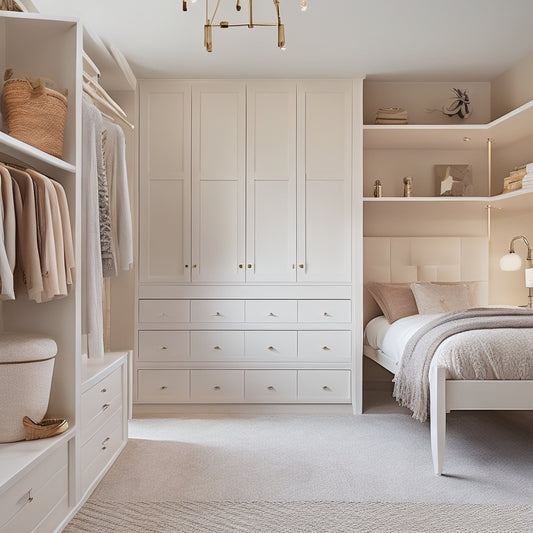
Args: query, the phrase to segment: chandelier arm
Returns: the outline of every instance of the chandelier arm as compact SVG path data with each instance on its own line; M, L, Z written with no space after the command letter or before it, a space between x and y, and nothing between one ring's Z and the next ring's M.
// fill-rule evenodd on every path
M208 18L206 23L211 25L215 17L218 10L220 4L220 0L217 0L217 3L213 12L213 14L210 20ZM206 7L207 5L207 0L206 2ZM207 17L207 12L206 15Z

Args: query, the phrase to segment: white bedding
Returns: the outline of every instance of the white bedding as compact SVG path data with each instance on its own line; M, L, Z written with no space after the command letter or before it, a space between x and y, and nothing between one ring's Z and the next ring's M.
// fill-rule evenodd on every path
M379 316L371 320L367 325L365 329L365 333L367 342L372 348L379 349L396 362L400 361L406 345L409 340L414 333L432 320L441 315L434 314L422 315L419 314L406 317L398 320L391 324L386 320L384 316Z

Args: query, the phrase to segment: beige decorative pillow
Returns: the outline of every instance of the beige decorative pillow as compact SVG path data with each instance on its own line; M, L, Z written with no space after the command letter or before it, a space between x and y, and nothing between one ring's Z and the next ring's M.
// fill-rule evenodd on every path
M386 283L370 282L365 285L381 309L388 322L392 323L401 318L413 315L418 314L417 306L409 283Z
M459 284L442 284L426 282L411 283L411 288L420 314L435 314L456 311L466 309L470 307L468 297L467 285L463 283Z

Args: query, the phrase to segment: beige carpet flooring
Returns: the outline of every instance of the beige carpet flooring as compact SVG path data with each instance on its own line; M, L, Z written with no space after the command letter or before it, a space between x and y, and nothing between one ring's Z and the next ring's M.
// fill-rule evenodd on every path
M144 419L131 421L130 441L115 464L93 493L91 500L111 502L279 502L316 501L457 504L533 505L533 413L477 412L453 412L448 418L447 446L442 477L433 475L428 424L419 423L403 412L390 414L341 415L203 416L175 419Z

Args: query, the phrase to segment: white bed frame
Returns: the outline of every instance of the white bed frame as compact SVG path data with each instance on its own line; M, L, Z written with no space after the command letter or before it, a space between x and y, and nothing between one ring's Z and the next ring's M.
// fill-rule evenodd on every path
M426 281L466 281L479 280L488 283L488 244L485 238L435 237L418 238L366 237L364 241L365 268L364 281L399 282ZM456 380L446 379L446 368L434 366L430 372L430 426L432 455L435 475L442 475L446 428L446 414L453 410L533 410L533 381L499 380ZM394 374L398 371L397 362L381 351L365 345L363 349L363 354ZM375 304L367 294L365 305L365 324L370 318L367 311ZM481 297L479 304L487 304L486 295Z
M438 475L442 474L445 445L446 423L446 414L453 410L533 410L533 381L507 380L456 380L446 379L446 368L434 366L430 372L430 424L431 444L434 472ZM398 367L397 363L383 352L367 345L363 347L363 354L396 375Z

